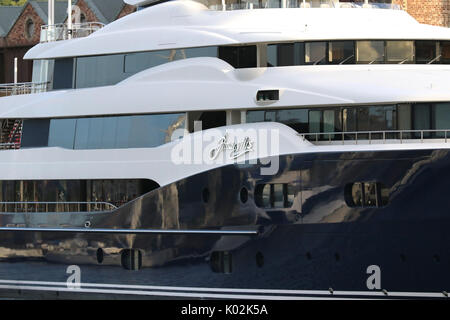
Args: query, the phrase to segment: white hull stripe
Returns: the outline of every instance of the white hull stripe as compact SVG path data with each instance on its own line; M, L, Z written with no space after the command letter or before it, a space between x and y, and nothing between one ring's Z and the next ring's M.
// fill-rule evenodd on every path
M157 296L189 298L208 298L231 299L259 299L282 300L321 299L358 298L387 298L391 297L398 298L448 298L448 294L445 291L441 292L394 292L372 291L334 291L332 292L324 290L296 290L262 289L218 288L155 286L133 285L107 284L83 283L76 288L68 286L73 284L62 282L27 281L6 280L0 280L0 289L13 290L52 291L76 293L87 293L146 296Z

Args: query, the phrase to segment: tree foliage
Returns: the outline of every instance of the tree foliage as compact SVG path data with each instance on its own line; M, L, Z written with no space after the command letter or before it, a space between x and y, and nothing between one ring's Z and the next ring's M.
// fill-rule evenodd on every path
M0 0L0 5L3 6L20 6L24 5L27 1L28 0Z

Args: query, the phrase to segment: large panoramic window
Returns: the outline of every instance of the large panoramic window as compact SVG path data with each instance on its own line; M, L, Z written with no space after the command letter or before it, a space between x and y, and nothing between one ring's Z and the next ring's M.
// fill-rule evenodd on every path
M160 186L152 180L140 179L104 179L102 180L29 180L7 181L0 181L0 212L85 212L110 211L150 191Z
M399 139L401 135L396 131L402 130L402 139L417 138L445 138L445 131L450 129L450 102L441 103L426 103L387 105L359 106L337 107L321 108L317 107L270 110L257 110L247 111L246 121L249 123L269 121L280 122L294 129L300 133L306 134L308 139L317 140L327 140L342 139L340 132L345 133L351 139L355 139L358 131L358 139L369 138L370 131L370 139ZM450 130L446 137L450 139ZM410 131L415 130L420 132Z
M74 86L72 83L72 77L70 77L70 88L84 88L113 85L141 71L166 63L177 60L198 57L217 57L218 53L218 47L206 47L166 50L136 53L107 55L76 58L76 74ZM55 83L57 87L61 87L61 80L55 78ZM68 87L67 83L69 76L65 76L64 88Z
M26 120L24 123L24 135L22 141L22 147L41 147L45 146L54 147L60 147L70 149L104 149L127 148L148 148L155 147L170 142L172 133L177 129L183 129L185 126L185 114L177 114L139 115L128 116L100 117L68 119L36 120Z

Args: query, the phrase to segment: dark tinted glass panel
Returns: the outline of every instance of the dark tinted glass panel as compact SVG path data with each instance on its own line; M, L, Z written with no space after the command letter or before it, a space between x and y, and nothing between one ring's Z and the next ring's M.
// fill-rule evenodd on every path
M291 44L279 44L277 50L278 50L277 59L277 66L290 66L295 65L294 54L294 45L293 43Z
M427 104L418 104L414 105L414 129L417 130L427 130L431 129L431 105Z
M437 50L436 41L417 41L415 42L416 46L416 63L423 64L428 63L432 63L433 61L438 62L437 55Z
M56 59L54 65L54 69L53 88L54 90L63 89L68 89L73 88L73 82L74 58L66 58L64 59Z
M444 41L440 43L441 49L441 62L443 63L450 64L450 41Z
M88 57L83 57L77 58L76 77L76 88L83 88L103 86L114 85L128 77L129 75L124 72L124 55L117 55L100 56Z
M329 63L334 64L351 64L355 63L355 50L353 41L336 41L329 43Z
M167 50L150 52L134 53L125 55L125 63L124 70L129 76L138 72L173 61L197 57L217 57L217 47L206 47L202 48L195 48Z
M257 66L257 51L256 46L252 45L253 46L229 46L219 47L219 58L227 62L235 68L253 68Z
M414 41L386 41L386 58L387 62L398 63L414 63Z
M31 180L23 181L0 181L1 196L0 212L73 212L108 211L120 206L146 193L159 187L155 181L141 179L123 180L119 180L45 180L35 181Z
M53 147L55 146L72 149L74 145L75 132L76 120L74 119L54 119L50 121L48 144L49 147Z
M435 123L434 128L437 129L443 129L447 130L450 129L450 103L439 103L434 105L434 115ZM444 133L446 132L436 132L436 136L439 137L445 137L450 138L450 132Z
M368 63L370 64L375 63L380 63L384 62L384 56L385 48L384 41L356 41L356 63Z
M32 147L44 147L48 145L49 131L50 120L44 119L31 119L29 120L24 120L23 127L23 132L22 136L21 145L23 148Z
M76 124L75 149L96 149L119 148L132 148L155 147L171 141L171 135L177 129L184 128L185 114L164 114L158 115L123 116L119 117L90 118L78 119Z
M305 43L305 63L308 64L316 65L321 64L326 64L327 62L326 58L327 56L327 42L308 42L310 43Z
M257 67L257 47L253 45L254 46L249 46L239 47L239 68L253 68Z
M285 124L299 132L303 132L304 133L308 132L308 109L288 109L286 110L277 110L277 121Z

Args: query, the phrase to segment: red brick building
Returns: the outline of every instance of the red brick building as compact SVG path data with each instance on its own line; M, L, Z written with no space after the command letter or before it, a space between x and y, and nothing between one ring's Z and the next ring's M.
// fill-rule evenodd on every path
M0 50L0 83L12 83L14 80L14 59L16 56L19 60L18 67L18 82L27 82L31 81L32 71L32 61L23 61L23 57L30 48L39 43L40 37L41 26L48 23L48 0L30 0L22 7L0 7ZM135 7L124 4L123 0L73 0L73 4L79 8L80 18L80 22L99 22L107 24L135 11ZM67 22L67 0L55 0L55 24Z
M395 2L401 4L404 10L405 10L417 20L422 23L434 25L439 26L450 27L450 0L395 0Z

